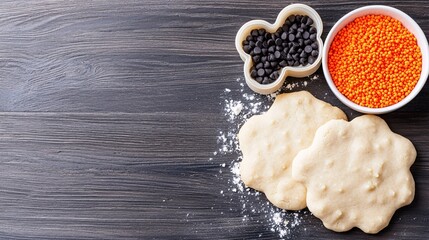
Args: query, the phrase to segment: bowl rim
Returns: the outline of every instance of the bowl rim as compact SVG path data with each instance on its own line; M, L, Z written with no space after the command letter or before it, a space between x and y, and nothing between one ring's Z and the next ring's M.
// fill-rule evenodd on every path
M348 13L338 20L329 32L325 40L325 43L323 49L322 66L325 78L330 88L338 99L347 106L361 113L378 114L382 114L394 111L402 107L414 99L424 86L429 74L429 46L425 34L417 23L408 15L402 11L393 7L382 5L371 5L355 9ZM358 17L368 15L371 14L377 14L389 16L398 20L416 37L418 45L422 54L422 69L419 80L411 92L402 100L392 105L381 108L373 108L365 107L353 102L339 92L331 77L328 67L328 53L332 42L337 33L350 22ZM399 15L402 19L397 19Z

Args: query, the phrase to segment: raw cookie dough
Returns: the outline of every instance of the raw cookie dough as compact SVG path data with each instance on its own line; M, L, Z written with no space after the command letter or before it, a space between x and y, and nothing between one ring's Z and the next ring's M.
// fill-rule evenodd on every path
M370 115L365 115L348 122L341 120L333 120L318 129L311 146L298 154L293 162L292 171L294 179L298 180L304 183L307 189L307 204L309 209L316 217L320 218L328 229L341 232L357 227L367 233L376 233L386 227L395 211L400 207L410 204L414 198L415 184L409 169L416 157L416 151L412 143L407 139L391 131L383 119Z
M298 210L306 207L306 190L304 185L292 179L291 170L292 160L299 151L307 147L311 144L316 130L322 125L332 119L346 119L345 114L341 110L313 97L308 91L297 92L278 95L275 101L269 110L264 114L251 117L241 128L238 135L240 147L243 154L243 159L240 165L241 180L248 186L265 193L270 202L280 208L290 210Z

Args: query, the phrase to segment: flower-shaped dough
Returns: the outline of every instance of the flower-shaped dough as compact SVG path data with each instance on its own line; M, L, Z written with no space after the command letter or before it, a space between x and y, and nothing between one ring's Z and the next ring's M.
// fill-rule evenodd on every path
M305 91L297 92L278 95L272 106L265 114L254 116L247 121L241 128L238 135L240 147L243 154L243 159L240 165L240 172L242 181L248 186L258 190L264 192L269 200L277 207L289 210L298 210L306 207L306 190L304 185L292 179L291 166L293 159L299 151L310 146L315 133L318 128L330 120L335 119L346 119L345 114L339 109L327 103L317 99L309 93Z
M326 228L336 231L346 231L356 226L367 233L376 233L387 226L392 216L397 209L412 202L415 188L413 178L409 169L416 157L416 151L412 143L407 139L391 131L385 121L376 116L365 115L357 118L350 122L339 120L332 120L317 130L312 145L298 154L293 162L292 171L294 179L301 181L307 187L307 206L314 215L322 220Z

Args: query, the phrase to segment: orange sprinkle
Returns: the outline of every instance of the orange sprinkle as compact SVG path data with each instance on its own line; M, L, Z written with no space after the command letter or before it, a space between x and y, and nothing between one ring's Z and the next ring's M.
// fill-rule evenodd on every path
M357 18L338 32L331 45L328 55L328 67L332 78L339 91L350 100L362 106L374 108L380 108L389 106L399 102L409 94L415 86L420 77L422 66L422 55L415 36L406 29L399 21L388 16L380 15L368 15Z

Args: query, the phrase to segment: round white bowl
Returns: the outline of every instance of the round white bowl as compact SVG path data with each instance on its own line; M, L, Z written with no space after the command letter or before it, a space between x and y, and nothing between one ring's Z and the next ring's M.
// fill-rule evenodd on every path
M373 5L359 8L343 16L333 27L330 31L325 41L325 44L323 49L322 66L326 80L330 88L338 99L347 106L361 113L374 114L382 114L397 110L412 100L420 91L423 87L429 75L429 46L425 35L417 23L409 16L403 12L395 8L381 5ZM361 106L353 102L339 92L331 77L328 66L328 55L331 43L338 32L349 23L355 19L370 14L383 15L392 17L400 21L404 27L406 27L416 38L422 54L422 70L420 78L411 93L402 100L396 104L381 108L372 108Z
M287 76L298 77L303 77L311 75L320 67L322 56L323 42L321 38L321 35L323 31L323 23L318 13L312 8L303 4L291 4L283 9L279 14L274 24L271 24L262 20L253 20L246 23L241 27L237 33L235 40L235 46L241 58L244 62L244 74L247 85L254 91L261 94L269 94L274 92L281 88ZM260 84L250 76L250 70L253 64L253 61L250 55L244 52L242 43L253 29L258 29L263 28L267 31L273 33L284 24L285 20L291 15L306 15L313 19L313 25L317 30L316 37L317 35L317 42L319 46L319 54L314 63L304 66L293 67L289 66L282 68L279 77L273 83L267 84Z

